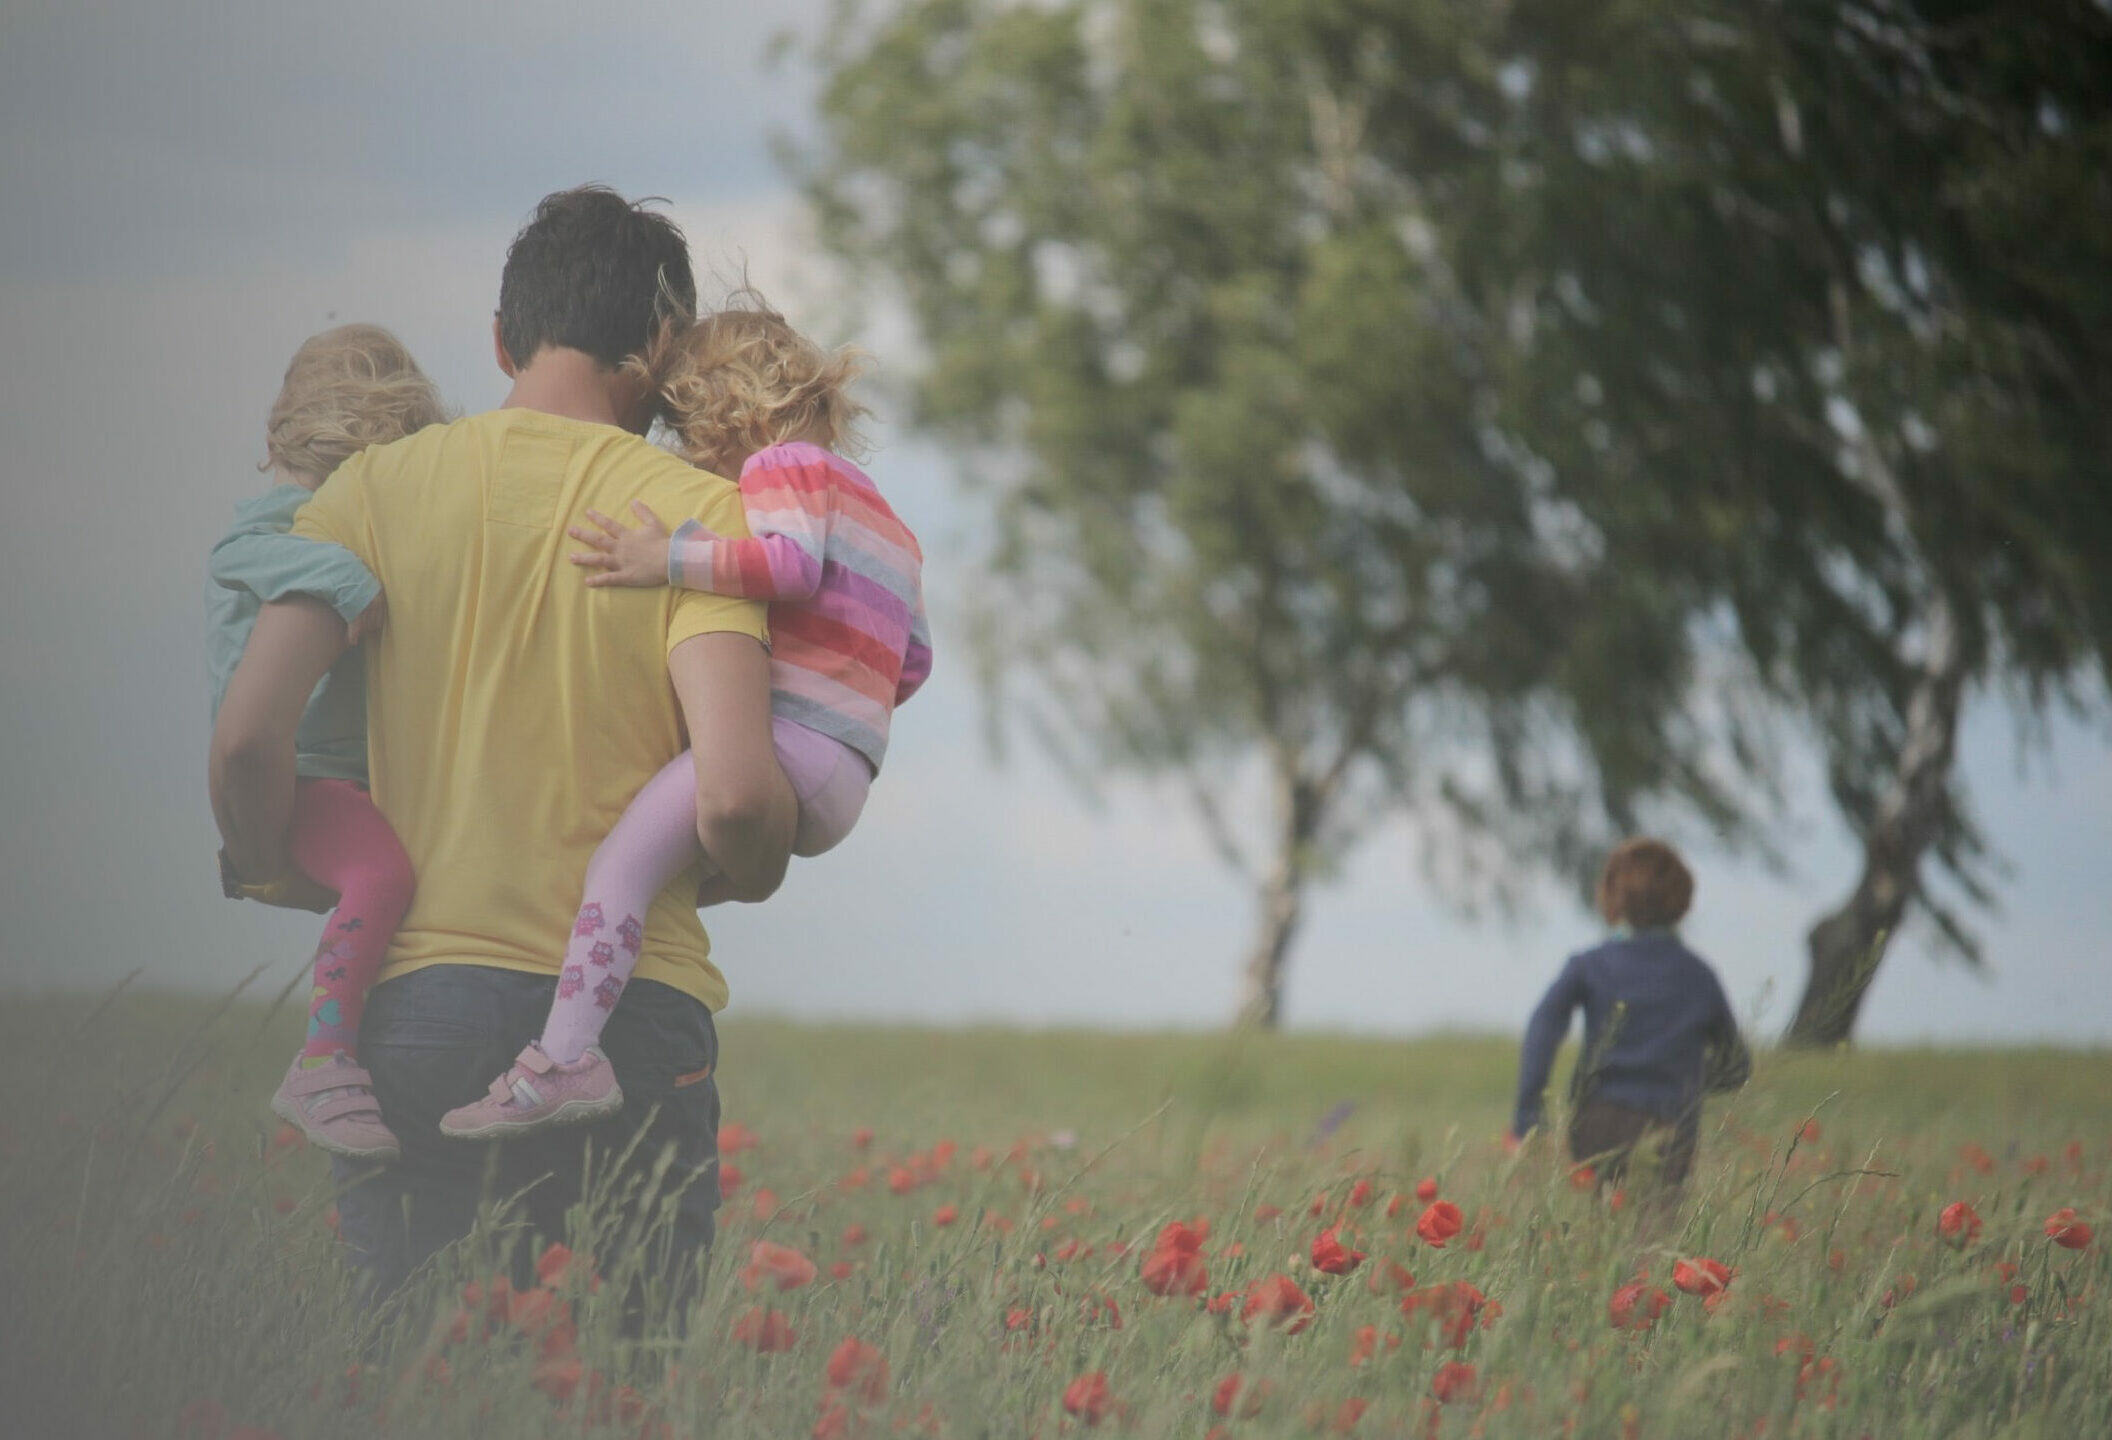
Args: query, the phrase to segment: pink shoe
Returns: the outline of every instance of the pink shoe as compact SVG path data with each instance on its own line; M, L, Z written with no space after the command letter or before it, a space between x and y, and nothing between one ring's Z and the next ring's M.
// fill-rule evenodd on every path
M271 1099L272 1112L302 1131L310 1143L321 1149L353 1159L392 1162L400 1157L399 1142L385 1124L367 1072L343 1051L338 1051L328 1064L304 1069L298 1056Z
M605 1053L597 1046L588 1046L577 1061L562 1065L552 1060L536 1041L531 1041L520 1053L511 1067L493 1082L486 1097L448 1112L440 1122L441 1133L459 1139L496 1139L522 1135L544 1127L588 1121L618 1111L624 1098Z

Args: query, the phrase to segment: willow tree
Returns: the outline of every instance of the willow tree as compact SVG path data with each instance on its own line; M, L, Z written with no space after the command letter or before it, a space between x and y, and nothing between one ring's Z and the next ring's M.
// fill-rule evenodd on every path
M2112 654L2112 485L2112 165L2112 17L2085 0L2016 8L1961 0L1857 0L1853 3L1585 5L1545 1L1508 6L1501 41L1517 102L1488 123L1491 145L1518 180L1506 202L1479 217L1488 239L1470 289L1513 292L1532 326L1500 424L1555 467L1558 489L1635 561L1706 584L1710 605L1783 710L1823 753L1832 795L1865 854L1846 898L1811 928L1808 981L1789 1038L1814 1045L1848 1038L1888 937L1919 917L1949 950L1978 961L1969 909L1992 898L1994 875L1954 764L1967 696L2007 692L2025 723L2091 693Z
M1308 891L1381 816L1416 815L1436 874L1458 887L1510 881L1534 865L1569 874L1653 807L1677 809L1727 836L1743 833L1736 793L1755 772L1737 706L1703 724L1688 709L1706 582L1614 556L1541 459L1503 426L1519 368L1505 310L1462 280L1484 239L1458 220L1501 198L1502 174L1480 164L1454 99L1503 108L1499 11L1434 4L1416 8L1419 43L1390 46L1322 23L1335 6L1159 0L1032 5L911 0L866 23L847 6L820 49L822 140L799 161L828 246L904 299L929 356L914 388L915 419L973 452L995 524L977 647L992 677L1029 676L1046 735L1081 774L1113 769L1171 779L1253 890L1257 914L1240 1009L1244 1021L1273 1025ZM1383 157L1402 149L1436 160L1437 190Z

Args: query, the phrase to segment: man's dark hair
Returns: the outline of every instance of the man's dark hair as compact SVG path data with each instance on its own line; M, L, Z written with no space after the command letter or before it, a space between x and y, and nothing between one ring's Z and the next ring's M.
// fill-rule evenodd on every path
M500 340L515 365L526 366L545 345L581 350L609 369L647 348L664 321L695 312L695 289L685 238L673 221L628 201L604 185L587 185L546 196L509 247L502 277L498 312Z

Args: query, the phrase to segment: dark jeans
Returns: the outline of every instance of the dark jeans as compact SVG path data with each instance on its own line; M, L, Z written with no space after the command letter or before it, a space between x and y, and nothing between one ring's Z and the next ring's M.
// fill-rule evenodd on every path
M385 1299L438 1250L469 1234L482 1206L506 1201L539 1239L513 1255L517 1282L527 1283L540 1241L564 1237L567 1211L581 1200L590 1167L597 1195L605 1182L635 1188L617 1207L615 1227L594 1239L595 1261L608 1274L644 1244L642 1275L669 1282L660 1303L681 1306L713 1237L719 1194L716 1140L721 1108L715 1079L718 1045L709 1009L662 983L633 979L607 1023L601 1042L625 1095L623 1110L593 1124L559 1127L497 1145L448 1139L437 1131L443 1113L480 1096L528 1041L541 1035L556 977L446 963L391 980L371 992L362 1020L358 1045L385 1117L403 1147L400 1162L385 1167L335 1160L342 1239L372 1298Z
M1643 1111L1604 1100L1586 1100L1579 1105L1571 1124L1569 1139L1573 1160L1592 1163L1601 1183L1618 1184L1625 1176L1637 1150L1645 1147L1654 1152L1656 1178L1666 1192L1681 1190L1692 1166L1698 1142L1699 1118L1698 1106L1677 1121L1667 1121Z

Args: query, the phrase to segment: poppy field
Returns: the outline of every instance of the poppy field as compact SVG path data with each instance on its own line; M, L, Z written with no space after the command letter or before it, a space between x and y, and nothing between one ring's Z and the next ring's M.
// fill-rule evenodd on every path
M2112 1055L2050 1051L1763 1054L1748 1089L1708 1109L1694 1179L1675 1213L1575 1169L1546 1143L1504 1144L1516 1049L1503 1038L1372 1039L808 1028L729 1016L722 1032L724 1206L707 1289L684 1334L622 1335L626 1260L595 1261L596 1215L509 1274L504 1210L383 1319L349 1301L325 1166L264 1108L298 1025L284 1009L119 995L110 1001L26 1000L0 1016L5 1237L0 1243L0 1382L14 1435L246 1440L346 1437L1088 1437L2112 1436L2112 1337L2103 1232L2112 1208Z

